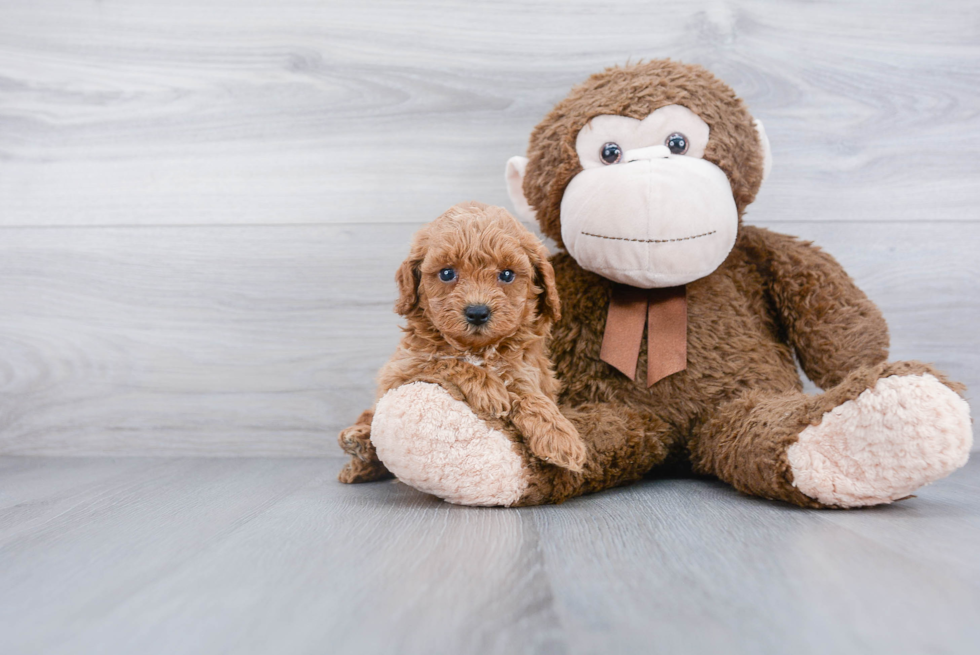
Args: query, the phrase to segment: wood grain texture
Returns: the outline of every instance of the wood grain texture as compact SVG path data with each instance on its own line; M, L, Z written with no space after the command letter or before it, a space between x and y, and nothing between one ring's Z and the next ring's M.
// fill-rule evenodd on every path
M653 480L552 506L510 510L456 507L392 481L351 487L334 481L341 459L192 459L0 458L0 651L7 655L203 653L468 654L742 653L756 655L795 653L975 653L980 645L980 585L974 566L946 553L975 553L980 544L974 521L980 512L980 465L976 462L902 503L863 511L813 511L741 496L722 484L695 480Z
M391 309L395 296L393 272L406 254L413 225L370 224L278 227L207 227L7 229L0 245L0 308L0 454L56 454L295 455L338 454L334 435L373 402L373 377L397 344L399 319ZM793 230L815 241L839 258L892 323L892 358L929 360L975 390L980 384L980 336L974 326L980 321L980 263L975 256L980 226L971 222L914 225L794 223L769 225L775 230Z
M814 238L839 258L884 309L892 327L894 357L931 360L968 385L980 382L978 271L973 249L980 232L980 5L971 0L807 1L719 0L495 2L343 0L0 1L0 454L112 454L307 455L336 453L333 435L372 400L372 377L398 340L391 277L415 228L462 199L507 205L501 173L505 159L524 150L530 129L573 84L610 64L664 55L705 65L734 86L768 128L777 165L749 214L749 221Z
M302 0L79 2L63 0L0 3L0 225L260 224L424 220L464 197L504 205L503 164L509 156L523 153L530 130L569 87L608 65L665 56L706 66L732 85L768 128L777 165L756 210L773 220L977 220L980 216L980 37L980 6L972 0L878 0L870 2L737 0L574 1L467 3L442 0Z
M643 486L595 497L592 512L583 517L575 506L559 506L541 519L540 533L549 576L562 603L558 614L564 625L582 626L575 640L583 652L645 652L652 645L660 652L830 653L969 652L980 643L980 630L973 619L980 607L975 584L963 579L959 567L909 556L909 551L946 548L947 541L923 529L936 509L952 529L958 518L972 516L976 510L961 504L946 512L929 501L929 490L914 504L883 508L884 512L858 512L878 518L876 539L868 539L861 528L853 532L836 521L837 513L799 512L780 504L742 496L720 484L674 481L654 496ZM929 538L896 550L891 545L901 538L910 542L910 525ZM971 539L960 532L951 547Z
M5 308L0 334L3 410L0 414L0 451L8 454L43 453L308 454L336 453L335 434L358 406L370 402L373 375L393 350L398 339L397 318L391 309L394 297L393 271L404 257L413 226L368 225L278 228L248 227L9 230L0 250L0 305Z

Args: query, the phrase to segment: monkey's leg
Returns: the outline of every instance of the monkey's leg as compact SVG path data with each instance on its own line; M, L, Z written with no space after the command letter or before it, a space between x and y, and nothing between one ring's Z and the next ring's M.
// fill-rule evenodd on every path
M437 384L414 382L390 390L378 402L372 427L372 438L382 462L404 483L453 503L468 505L503 506L533 505L560 502L571 497L627 483L638 479L666 457L673 435L668 426L654 417L625 406L602 404L561 411L576 427L588 450L583 472L579 473L545 463L532 455L529 450L502 421L488 422L477 416L468 405Z
M631 483L640 479L652 469L666 460L677 435L673 428L648 411L622 404L613 402L581 405L573 408L562 407L561 411L576 428L588 452L582 473L578 473L533 460L528 467L531 483L518 505L533 505L562 502L573 497Z
M378 458L374 447L370 439L371 424L374 414L374 410L364 410L354 425L340 432L338 436L338 442L345 453L351 455L351 459L343 468L337 477L339 481L345 483L357 483L374 481L393 477Z
M856 507L889 503L907 496L922 486L941 478L965 463L973 440L968 405L956 392L961 388L927 365L915 362L902 362L863 367L852 372L839 385L813 397L794 391L779 395L751 391L719 408L700 428L689 446L695 471L715 475L745 493L782 500L806 507Z

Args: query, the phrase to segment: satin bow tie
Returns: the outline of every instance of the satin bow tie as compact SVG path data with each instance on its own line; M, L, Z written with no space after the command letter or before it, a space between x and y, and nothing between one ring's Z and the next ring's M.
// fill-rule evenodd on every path
M637 367L645 323L648 331L647 386L651 386L660 380L686 368L687 338L687 303L685 286L649 289L644 289L618 284L613 288L600 355L602 359L635 381Z

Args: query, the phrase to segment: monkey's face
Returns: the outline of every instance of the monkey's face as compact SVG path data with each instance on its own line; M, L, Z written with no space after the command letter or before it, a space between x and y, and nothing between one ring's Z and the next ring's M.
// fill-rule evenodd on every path
M668 60L656 60L600 72L573 89L532 132L527 157L510 158L506 174L509 194L521 218L537 220L543 232L565 248L581 267L622 283L644 288L684 285L709 274L722 264L736 241L741 213L752 202L770 166L768 141L762 128L729 87L702 68Z
M679 286L708 275L722 263L734 244L738 228L738 214L727 175L716 165L702 158L709 139L709 126L692 111L679 105L670 105L656 110L643 120L613 115L596 116L577 134L576 150L582 169L567 185L561 203L561 235L566 249L582 267L612 280L642 288Z

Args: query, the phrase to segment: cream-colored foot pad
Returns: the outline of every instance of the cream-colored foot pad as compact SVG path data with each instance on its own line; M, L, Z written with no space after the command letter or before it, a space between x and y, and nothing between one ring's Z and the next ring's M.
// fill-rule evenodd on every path
M796 487L806 495L828 505L854 507L888 503L907 496L922 486L944 477L967 462L972 443L972 430L968 403L930 374L881 378L872 389L826 413L819 425L807 427L787 452Z
M508 506L518 501L527 489L528 483L523 461L511 442L502 432L490 428L464 403L455 399L438 384L415 382L387 392L377 405L371 429L371 439L382 462L399 480L421 491L435 495L449 502L463 505Z

